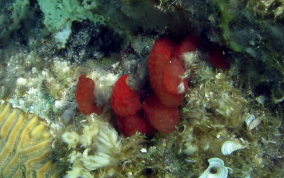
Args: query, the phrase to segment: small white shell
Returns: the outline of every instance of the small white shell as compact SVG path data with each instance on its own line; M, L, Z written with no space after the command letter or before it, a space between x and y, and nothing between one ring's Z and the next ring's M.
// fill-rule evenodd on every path
M251 121L255 120L255 117L252 113L251 115L248 115L245 120L248 127L249 127L249 125L253 122Z
M255 116L253 115L249 115L248 117L247 115L246 121L247 127L248 125L249 130L252 130L258 126L262 120L261 118L255 118Z
M225 155L229 155L235 151L237 151L237 150L245 148L246 147L241 144L234 141L227 141L223 143L221 149L222 154Z
M208 168L207 168L199 178L227 178L228 176L228 168L224 166L224 161L222 159L218 158L212 158L208 160L209 164Z
M140 151L142 153L147 153L147 149L145 148L141 148Z
M261 123L262 119L258 118L254 119L256 120L253 120L249 126L249 130L253 130L255 128Z

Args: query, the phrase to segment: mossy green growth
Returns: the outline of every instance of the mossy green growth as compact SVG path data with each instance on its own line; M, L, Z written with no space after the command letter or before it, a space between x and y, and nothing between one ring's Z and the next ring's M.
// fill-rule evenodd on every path
M11 19L10 19L9 24L10 26L8 27L12 30L13 30L17 27L21 20L25 17L28 10L30 4L28 0L16 0L11 6L10 8L7 8L12 11L12 15L8 18L13 18Z
M51 32L56 32L62 29L66 28L66 26L71 26L72 21L78 21L87 20L87 19L94 23L98 22L100 23L104 23L104 18L100 15L96 14L96 12L98 12L97 6L97 2L95 1L89 1L85 0L81 1L75 0L48 0L50 1L42 0L38 0L38 3L44 15L44 24L50 33Z
M29 0L13 0L9 1L5 1L7 2L1 1L1 8L0 13L1 11L0 20L0 27L1 25L0 34L0 42L3 43L4 41L8 41L9 34L18 29L19 27L20 29L20 23L26 18L27 14L28 11L30 7L30 3Z
M221 22L219 25L219 26L223 31L223 36L224 40L228 43L228 46L232 49L237 52L242 52L243 50L241 46L236 42L234 42L233 35L233 34L230 30L230 29L229 25L231 21L237 17L237 14L233 13L235 12L230 9L231 8L230 1L229 2L225 0L213 0L212 2L216 4L218 7L221 14L222 21ZM234 1L233 3L235 3Z

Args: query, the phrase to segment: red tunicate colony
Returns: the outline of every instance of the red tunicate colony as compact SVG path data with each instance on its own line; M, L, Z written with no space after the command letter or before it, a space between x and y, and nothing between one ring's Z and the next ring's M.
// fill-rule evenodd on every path
M199 39L192 36L190 36L177 45L167 38L161 38L155 41L149 57L148 65L150 81L153 92L145 94L148 97L142 99L138 92L131 88L128 84L129 75L124 75L120 77L114 86L111 98L111 105L115 113L118 127L121 132L128 136L130 136L138 132L148 135L152 135L157 131L164 133L170 133L175 130L180 122L180 114L178 108L183 101L184 95L188 88L188 83L183 66L182 55L187 52L195 51L199 45ZM95 84L93 80L88 78L83 74L79 79L79 80L76 92L76 98L79 110L84 114L88 115L92 113L100 114L102 112L102 108L95 105L95 97L94 93ZM213 66L219 67L223 70L228 69L228 65L225 60L225 56L218 56L222 59L219 60L217 55L221 52L213 52L211 59Z

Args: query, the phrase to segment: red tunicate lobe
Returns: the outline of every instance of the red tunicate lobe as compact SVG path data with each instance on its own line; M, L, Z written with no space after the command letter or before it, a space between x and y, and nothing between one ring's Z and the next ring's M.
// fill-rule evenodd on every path
M184 97L183 94L187 91L188 87L188 82L185 76L184 71L182 58L184 53L190 52L196 50L199 44L199 40L194 37L190 36L180 43L176 45L170 40L167 38L161 38L157 40L154 44L149 58L148 65L150 80L151 84L154 94L150 95L143 103L143 108L147 119L154 128L161 132L165 133L169 133L175 130L180 121L180 116L179 112L178 107L182 102Z
M178 125L180 121L180 117L179 110L175 107L170 107L163 104L162 105L161 101L153 94L146 98L146 99L143 104L143 108L147 119L154 128L163 133L170 133L175 130L176 126Z
M167 90L165 86L169 84L170 83L175 83L175 87L174 85L169 87L177 89L178 85L176 85L178 83L173 80L178 80L179 83L181 76L175 75L177 74L172 72L174 71L164 71L165 67L171 69L176 68L176 66L173 66L172 60L179 60L177 59L173 59L173 52L175 48L175 44L170 40L167 38L159 38L154 44L149 58L148 65L149 73L151 85L153 90L162 103L169 106L176 106L180 105L183 99L183 95L181 94L174 94ZM181 70L181 73L184 73L183 68L177 67L179 68L175 70ZM165 75L166 72L169 75Z
M144 115L137 114L133 114L135 115L127 116L122 116L116 115L116 122L117 120L119 130L123 133L128 136L134 135L137 132L139 132L150 136L154 134L156 132L155 130L150 124L143 116Z
M141 110L142 108L142 104L140 100L140 96L138 94L135 90L131 89L127 83L128 75L122 75L115 84L113 90L111 100L111 105L116 115L116 119L118 126L119 130L123 133L128 136L130 136L136 133L136 132L140 132L147 135L153 135L155 131L154 129L144 117L143 111Z
M111 105L116 114L122 116L127 116L134 115L137 111L141 110L142 106L141 101L140 103L140 98L138 94L135 90L133 90L128 86L127 81L128 75L122 75L115 84L115 85L113 89L111 100Z
M224 51L221 47L217 46L218 47L214 47L210 52L210 61L213 67L219 68L223 71L228 70L230 67L230 63L229 65L228 59Z
M78 82L76 92L76 99L78 106L79 109L83 114L88 115L93 113L100 114L102 113L103 109L104 108L95 105L95 94L94 96L95 82L91 79L86 77L86 75L81 75Z
M190 36L186 37L183 41L178 44L177 44L175 49L174 54L177 58L182 59L182 55L185 53L193 51L195 51L200 44L200 42L199 38L198 38L194 36Z
M166 89L164 90L170 94L168 95L172 95L175 97L179 97L178 101L182 100L183 100L183 95L185 91L186 91L188 87L188 83L186 78L183 78L184 74L183 65L182 66L182 61L177 59L174 59L172 60L166 64L163 70L163 87ZM179 85L183 85L183 89L184 88L181 92L179 89ZM176 106L180 104L180 102L177 102Z

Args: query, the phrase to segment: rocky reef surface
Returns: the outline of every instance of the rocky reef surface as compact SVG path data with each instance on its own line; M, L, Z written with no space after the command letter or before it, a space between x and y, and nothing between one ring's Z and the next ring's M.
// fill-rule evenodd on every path
M284 17L284 0L201 0L197 1L181 0L80 0L12 0L0 2L0 80L0 143L0 154L10 153L4 165L0 167L0 177L27 176L41 177L130 177L178 177L182 178L207 177L214 175L218 177L251 177L284 177L284 129L283 125L284 89L284 26L282 22ZM146 136L140 133L129 136L124 135L110 103L113 87L121 75L129 75L132 79L127 83L144 99L152 92L147 65L154 41L162 37L167 37L177 45L188 36L194 36L198 43L197 50L183 53L182 57L185 74L188 84L182 104L178 107L180 115L180 122L171 133L157 133ZM96 99L95 103L104 108L102 114L84 115L79 111L75 96L78 80L83 74L97 83L93 93ZM17 159L15 155L27 155ZM33 125L32 117L37 118ZM21 141L14 140L21 137Z

